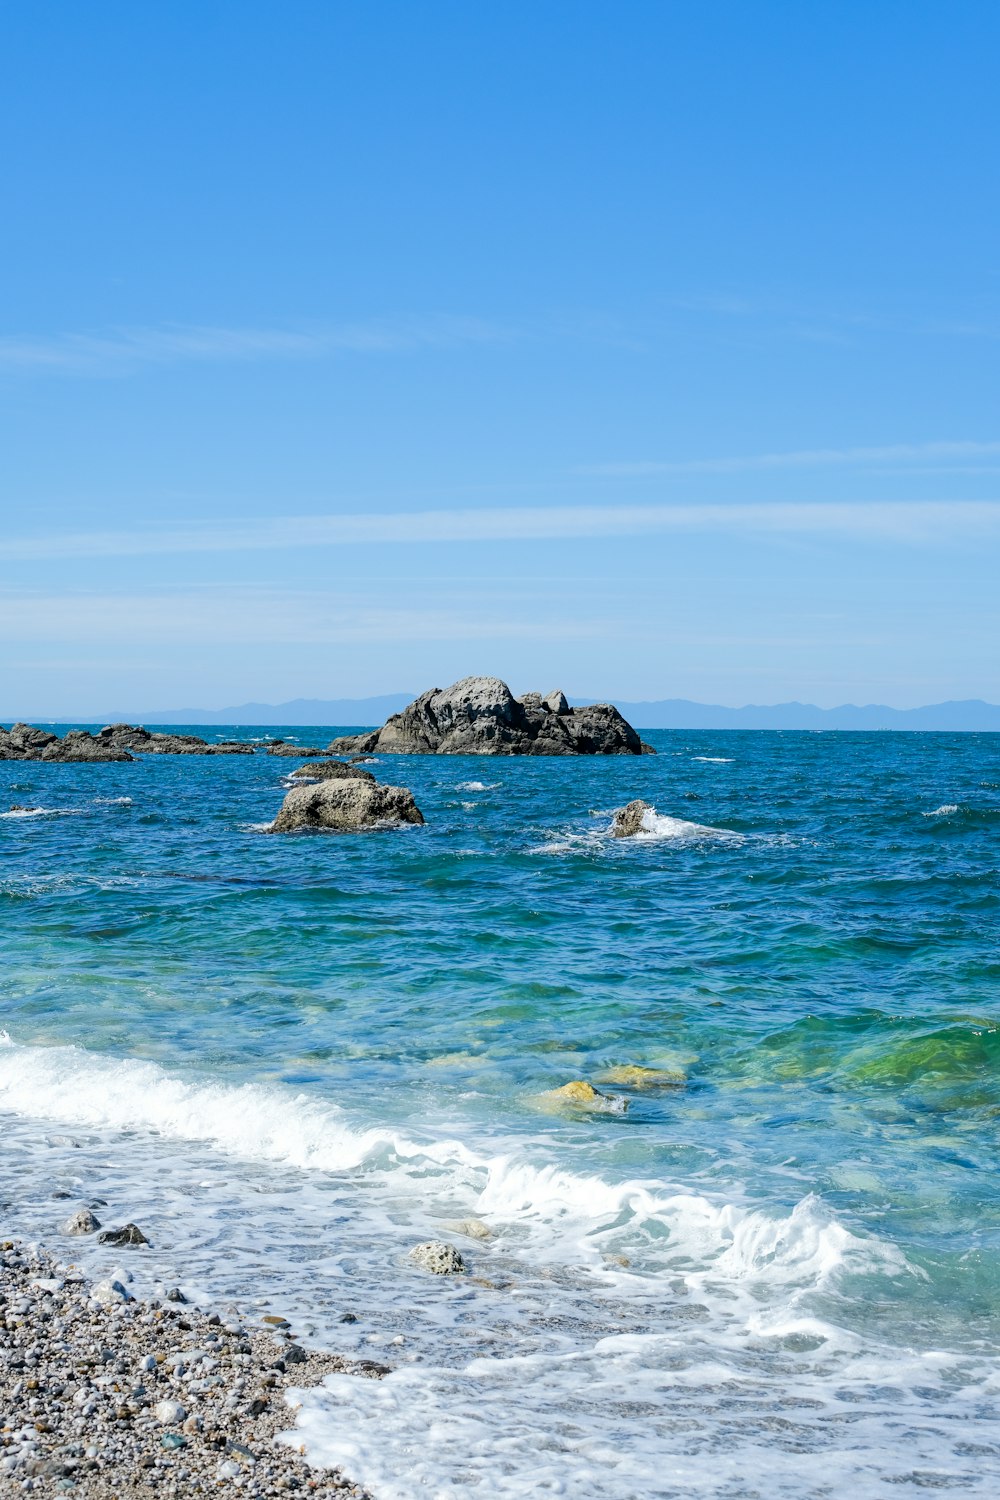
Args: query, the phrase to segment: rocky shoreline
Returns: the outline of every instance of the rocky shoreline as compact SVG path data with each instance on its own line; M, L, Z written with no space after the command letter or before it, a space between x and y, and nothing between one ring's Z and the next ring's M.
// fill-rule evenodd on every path
M311 1469L295 1446L275 1439L295 1426L295 1389L315 1385L333 1371L376 1379L388 1372L384 1366L303 1348L283 1318L251 1318L231 1306L212 1314L185 1304L174 1291L163 1301L133 1298L127 1270L96 1284L43 1248L6 1240L0 1246L0 1496L68 1494L101 1500L132 1500L223 1493L231 1487L256 1500L299 1493L342 1500L372 1500L368 1492L338 1471Z

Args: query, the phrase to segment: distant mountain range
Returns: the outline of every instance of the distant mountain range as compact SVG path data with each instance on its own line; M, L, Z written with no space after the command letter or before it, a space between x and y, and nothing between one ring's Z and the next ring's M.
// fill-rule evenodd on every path
M1000 732L1000 706L977 700L951 701L913 709L896 709L881 705L843 705L829 710L795 701L771 706L748 705L738 708L698 703L684 698L642 702L617 701L617 707L636 728L816 730L916 730ZM93 722L137 721L149 725L310 726L377 726L416 697L414 693L397 693L358 699L297 699L278 704L249 703L215 711L194 709L111 715ZM80 719L57 718L46 722L81 723ZM571 703L581 705L600 700L572 698Z

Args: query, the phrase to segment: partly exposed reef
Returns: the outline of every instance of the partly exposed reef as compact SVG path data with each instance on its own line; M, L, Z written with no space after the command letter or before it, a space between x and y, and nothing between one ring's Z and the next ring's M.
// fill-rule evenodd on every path
M328 748L329 753L549 755L610 755L654 753L613 706L604 704L572 709L559 690L546 694L528 693L517 699L505 683L494 677L468 677L443 690L436 688L425 693L398 714L392 715L381 729L335 739Z
M196 736L150 731L140 726L117 724L103 727L96 735L84 730L69 730L61 738L51 731L18 722L10 730L0 727L0 760L34 760L69 763L82 762L126 762L134 759L134 754L253 754L253 745L239 742L210 743Z
M306 758L323 756L326 752L319 747L302 746L279 738L269 742L266 753L271 756L276 756Z
M254 745L242 742L208 742L198 736L151 731L143 727L124 724L114 724L101 729L96 737L100 743L120 749L147 754L254 754Z
M48 731L21 723L15 723L10 730L0 727L0 760L39 761L74 763L84 762L129 761L134 758L128 751L105 742L86 731L70 730L61 738Z

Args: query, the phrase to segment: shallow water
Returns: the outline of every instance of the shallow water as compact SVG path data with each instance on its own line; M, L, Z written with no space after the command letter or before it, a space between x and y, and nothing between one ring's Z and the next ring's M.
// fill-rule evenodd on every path
M0 819L0 1004L11 1043L0 1048L5 1217L11 1230L48 1237L73 1202L106 1199L105 1222L135 1218L155 1243L127 1263L142 1283L179 1282L192 1295L266 1301L329 1346L385 1359L396 1372L380 1384L341 1378L307 1398L300 1421L313 1455L339 1462L383 1497L506 1495L902 1496L935 1487L992 1496L1000 1483L1000 1191L996 1169L1000 1099L1000 737L988 736L652 732L657 758L589 760L382 757L375 774L412 787L428 826L354 836L265 836L293 762L265 757L153 757L125 766L0 765L0 801L42 810ZM409 1246L432 1235L460 1244L474 1277L434 1280L407 1262ZM581 1078L628 1105L584 1111L539 1096ZM610 838L611 810L639 795L657 808L637 840ZM121 1260L74 1241L95 1270ZM473 1217L493 1232L477 1241L455 1227ZM323 743L333 731L296 729L302 743Z

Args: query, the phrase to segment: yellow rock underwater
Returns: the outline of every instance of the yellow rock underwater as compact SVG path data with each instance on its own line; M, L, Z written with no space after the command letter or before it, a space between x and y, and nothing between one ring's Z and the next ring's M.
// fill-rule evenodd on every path
M620 1065L609 1068L599 1076L598 1082L644 1090L673 1087L682 1087L687 1081L685 1073L681 1069L661 1068L653 1068L636 1065Z
M567 1107L601 1113L624 1113L628 1107L627 1100L602 1093L591 1084L583 1080L574 1080L558 1088L546 1092L536 1097L536 1101L541 1108L554 1109Z

